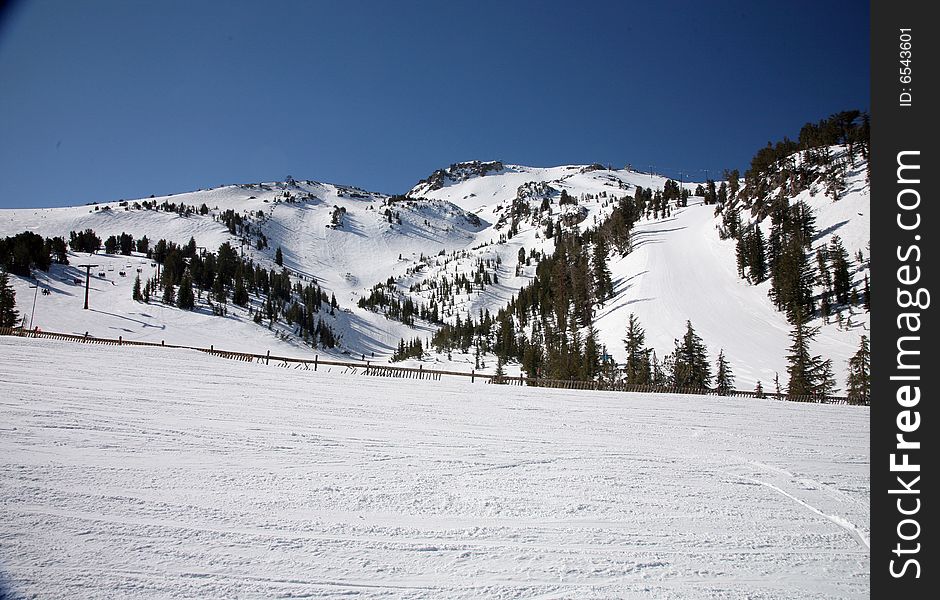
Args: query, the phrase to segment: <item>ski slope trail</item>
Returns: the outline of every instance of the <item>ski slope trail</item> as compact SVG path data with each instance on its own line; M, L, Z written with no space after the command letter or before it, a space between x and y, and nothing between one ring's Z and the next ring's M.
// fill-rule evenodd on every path
M193 351L87 345L47 340L0 338L0 575L16 597L229 598L235 597L496 598L865 598L869 592L869 411L865 408L695 396L641 395L370 378L321 369L315 373L219 359Z
M675 349L674 340L685 334L685 320L690 320L696 332L707 344L713 369L719 350L723 349L733 369L738 387L750 389L760 380L765 390L771 391L775 373L779 374L783 386L787 382L786 357L791 328L784 314L776 310L768 296L769 284L751 285L738 277L734 260L735 241L720 239L713 216L714 207L702 204L701 199L693 197L687 207L675 209L670 218L640 221L636 227L633 252L610 264L615 286L615 298L597 311L597 324L601 340L619 361L624 362L623 344L630 312L634 313L646 331L646 344L656 350L659 360ZM841 372L850 357L857 351L859 335L868 334L867 314L859 317L854 328L843 331L834 326L823 328L811 350L832 359L836 369Z

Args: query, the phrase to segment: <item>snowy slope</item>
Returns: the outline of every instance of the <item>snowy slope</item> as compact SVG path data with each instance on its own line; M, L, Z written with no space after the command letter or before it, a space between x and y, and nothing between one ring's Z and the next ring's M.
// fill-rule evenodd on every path
M154 274L156 268L143 256L71 255L69 266L53 265L48 273L34 272L40 287L50 291L49 295L38 294L28 281L20 278L14 279L19 311L26 319L26 324L48 331L81 335L86 333L97 337L118 338L188 346L221 348L227 350L249 352L263 352L267 349L297 356L312 354L313 350L296 341L292 342L281 338L276 331L254 324L246 311L230 304L227 317L216 317L201 303L196 311L182 311L153 300L148 304L132 301L133 282L139 267L141 279L145 280ZM100 266L93 269L89 284L89 309L84 311L85 271L75 266L87 262ZM127 274L124 278L119 275L122 270Z
M701 197L692 197L687 208L675 209L670 219L639 221L634 233L634 251L625 257L613 257L610 265L615 284L615 297L598 310L596 325L607 350L619 363L625 359L623 341L630 312L636 314L647 333L647 345L655 349L660 360L674 349L674 340L683 334L688 319L708 346L713 363L722 348L733 366L737 387L750 389L759 381L769 390L777 373L784 387L787 380L785 359L791 327L768 299L769 281L753 287L737 276L734 240L720 240L713 206L703 206ZM588 170L577 165L544 169L510 165L497 172L453 181L434 191L425 184L417 186L411 193L448 200L493 222L498 220L498 207L505 208L516 194L517 187L529 181L544 182L575 195L608 193L615 197L632 194L636 186L662 189L666 178L624 170ZM839 235L850 255L861 249L867 256L870 237L870 193L863 164L848 171L846 192L836 203L819 190L806 190L791 201L804 201L814 210L818 232L813 247L828 244L833 235ZM859 335L869 335L870 314L855 310L850 327L840 328L834 318L827 325L819 318L810 323L822 329L810 350L832 360L839 387L843 386L848 358L858 350ZM467 311L475 316L480 309L498 310L529 278L513 278L510 266L500 271L502 286L494 286L468 302ZM552 251L551 240L538 239L536 227L523 228L518 236L485 252L502 257L504 265L514 265L519 247ZM606 212L600 199L581 203L587 210L586 226L601 220ZM859 287L865 270L853 275ZM767 239L770 219L762 223ZM695 182L684 184L694 190Z
M787 385L786 356L791 328L784 314L776 310L768 296L769 282L754 286L739 278L734 260L735 240L720 240L712 215L714 208L693 197L688 207L676 209L671 218L641 222L636 230L634 252L610 264L617 292L615 298L598 311L597 322L601 340L618 360L625 360L622 347L630 312L634 313L646 330L647 345L655 349L660 360L674 349L674 340L683 336L687 318L708 347L713 362L721 348L732 365L738 387L751 390L759 379L765 390L771 390L775 374L779 374L782 385ZM855 326L842 331L833 323L823 328L811 350L833 360L840 386L844 380L845 364L858 348L859 334L868 335L869 321L867 312L855 316Z
M583 230L597 226L610 212L614 200L634 193L636 185L661 189L667 179L660 176L625 170L593 169L589 166L572 165L547 168L528 167L519 165L505 165L501 171L454 181L447 180L447 185L433 191L425 184L417 185L409 194L447 201L477 215L486 222L498 225L505 222L513 199L519 195L521 187L546 184L546 191L533 193L527 202L534 211L544 197L551 199L550 216L555 219L564 214L580 210L578 227ZM500 259L502 264L498 272L500 284L486 287L482 292L458 299L456 312L444 320L451 322L456 315L477 317L482 310L488 310L493 314L534 277L535 265L528 267L517 277L514 271L519 249L540 251L549 255L554 252L554 240L545 238L539 226L530 220L522 222L517 235L500 243L500 235L505 233L508 227L491 227L477 234L478 243L471 255L460 261L451 261L446 258L426 261L428 268L421 273L422 280L432 280L444 273L460 272L472 274L476 259ZM563 191L579 199L577 207L558 207L558 197ZM402 282L408 286L416 282L413 278Z
M511 208L518 199L534 213L547 198L549 216L585 230L602 222L618 198L634 194L637 185L660 190L667 180L657 175L576 165L543 168L497 163L462 163L436 173L412 189L407 200L350 187L309 181L235 185L153 199L198 207L205 202L210 214L181 217L174 213L128 208L116 202L80 208L0 210L0 235L12 235L27 228L48 237L90 227L103 237L123 232L184 243L194 236L198 245L213 249L227 240L265 266L272 267L275 248L282 247L285 267L335 293L341 307L335 325L341 336L341 351L389 357L401 338L429 338L436 326L419 320L413 329L355 304L375 286L392 279L394 294L426 305L437 296L437 289L461 275L472 278L481 265L498 282L457 293L441 304L441 320L449 322L488 310L494 314L534 277L535 265L516 270L518 250L552 253L555 245L534 215L520 221L517 234L508 239ZM616 296L596 311L601 338L613 358L623 361L622 341L629 312L636 313L660 359L671 351L688 318L707 344L713 359L724 348L737 377L736 386L751 388L759 379L767 390L777 372L785 385L785 358L789 328L767 299L768 283L752 287L736 277L734 242L719 240L714 212L693 196L689 207L674 211L670 220L640 220L635 231L635 251L626 257L612 256L610 265L616 282ZM280 342L310 352L295 340L271 342L275 334L257 326L233 307L226 321L207 314L181 315L174 309L130 303L130 280L95 281L97 295L114 309L109 317L81 312L76 287L56 283L56 279L71 280L75 270L54 271L49 282L54 288L52 297L40 297L34 323L45 329L158 339L193 345L212 344L258 352ZM818 190L807 190L798 197L814 208L820 233L815 245L827 243L835 233L842 237L850 254L867 249L870 195L861 166L849 173L847 194L835 204ZM832 359L839 385L843 384L846 360L857 348L859 335L868 331L868 314L855 314L847 331L832 323L824 325L812 351ZM251 226L251 235L234 237L217 217L227 210L234 210ZM20 312L30 314L31 290L25 280L15 281ZM559 206L558 199L563 191L579 200L576 205ZM95 261L123 266L124 258L95 256ZM253 244L260 232L268 239L268 249L257 250ZM337 207L345 210L339 226L331 226ZM466 368L469 357L454 357L455 367ZM446 356L431 356L435 362L449 362ZM290 328L280 327L281 336L290 335ZM73 265L85 259L73 254Z
M283 247L284 266L300 277L314 278L329 292L335 293L343 310L337 318L342 351L389 355L402 337L414 336L414 330L354 306L361 290L407 267L398 254L412 255L430 245L436 250L467 245L481 225L470 221L461 209L443 202L408 202L394 205L402 224L388 224L379 209L389 198L353 188L313 182L294 182L230 186L146 200L209 207L209 215L180 216L173 212L133 209L134 201L105 203L92 206L45 209L0 210L0 235L6 236L29 230L47 237L67 235L91 227L101 238L126 232L137 238L148 235L153 245L161 237L184 245L192 236L198 245L213 250L227 241L265 266L272 267L275 248ZM100 253L92 257L70 253L70 267L53 266L49 274L36 272L41 285L52 290L52 296L39 296L33 324L46 330L85 333L105 337L123 336L135 339L164 340L169 343L258 351L284 345L270 332L252 323L248 314L231 305L228 318L213 317L207 306L194 313L184 313L153 301L147 306L130 301L135 270L140 267L142 280L153 274L153 266L141 257L110 256ZM262 251L233 234L215 217L227 210L235 211L268 239L269 248ZM93 278L91 294L96 310L82 311L83 288L73 282L84 275L74 266L88 262L101 265L105 276ZM33 282L14 277L20 313L32 316ZM343 226L328 227L335 206L346 208ZM297 352L314 352L295 339L285 343ZM280 327L280 332L288 335L291 329ZM122 269L129 277L117 277Z
M19 597L65 598L269 597L464 598L865 598L869 592L869 414L865 408L709 397L622 394L383 379L320 371L315 373L221 360L195 352L0 338L0 478L0 581Z

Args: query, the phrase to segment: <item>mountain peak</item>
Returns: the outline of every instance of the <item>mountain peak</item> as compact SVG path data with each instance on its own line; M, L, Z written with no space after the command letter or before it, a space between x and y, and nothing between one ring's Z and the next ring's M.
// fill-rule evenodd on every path
M474 177L482 177L488 174L502 172L506 167L502 161L487 161L471 160L452 164L447 168L435 170L430 176L419 181L409 194L419 196L431 191L437 190L454 183L465 181Z

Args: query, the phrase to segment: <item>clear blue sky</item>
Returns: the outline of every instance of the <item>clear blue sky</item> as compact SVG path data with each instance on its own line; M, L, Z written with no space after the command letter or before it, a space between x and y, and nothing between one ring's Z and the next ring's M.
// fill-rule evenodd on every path
M705 2L554 2L226 1L21 1L0 14L0 207L53 206L180 192L230 183L283 180L286 176L349 184L387 193L402 193L435 169L461 160L492 159L537 166L598 162L655 169L673 176L677 167L704 179L703 169L744 168L755 151L767 141L797 135L801 124L847 108L869 109L869 1Z

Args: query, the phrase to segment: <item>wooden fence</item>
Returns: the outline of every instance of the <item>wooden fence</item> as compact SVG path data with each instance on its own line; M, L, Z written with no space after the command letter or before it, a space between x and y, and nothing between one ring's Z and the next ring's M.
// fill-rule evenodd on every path
M367 361L356 362L321 359L317 355L312 359L306 359L273 355L269 351L264 354L238 352L216 349L212 346L205 348L150 342L127 340L120 336L116 339L99 337L6 327L1 327L0 335L48 339L95 344L125 346L143 346L195 350L225 359L276 365L282 367L317 371L321 365L329 367L344 367L344 373L411 379L439 381L443 376L468 378L472 384L479 380L485 383L568 389L641 393L656 393L763 398L807 403L868 405L868 402L851 402L846 396L833 396L813 395L797 396L767 392L760 394L752 390L730 390L724 393L712 388L668 387L610 382L545 379L521 376L498 376L484 373L428 369L377 364Z

